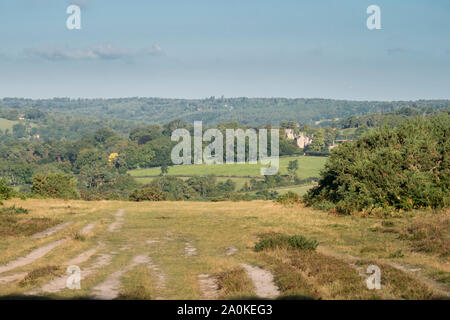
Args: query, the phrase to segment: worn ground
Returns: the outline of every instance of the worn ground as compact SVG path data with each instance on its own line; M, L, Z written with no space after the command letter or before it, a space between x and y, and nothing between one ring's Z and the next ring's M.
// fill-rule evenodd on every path
M0 298L155 299L211 299L256 298L337 299L435 299L448 298L450 282L450 264L448 258L448 211L409 214L403 218L389 218L340 217L302 207L284 207L269 201L207 203L203 202L153 202L139 203L112 201L91 202L54 200L14 200L4 202L5 207L14 205L29 209L29 214L18 214L15 224L45 218L56 222L52 226L33 235L7 232L0 234ZM279 249L254 252L253 245L261 238L280 233L289 235L298 234L320 241L317 251ZM368 265L378 265L381 270L381 290L369 290L366 285ZM66 288L67 268L74 265L81 269L80 289L73 290ZM423 237L430 230L430 235Z

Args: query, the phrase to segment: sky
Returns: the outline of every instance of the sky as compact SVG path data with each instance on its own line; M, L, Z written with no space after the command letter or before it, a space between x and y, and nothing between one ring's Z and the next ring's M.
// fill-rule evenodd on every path
M141 97L202 98L213 96L242 97L326 98L360 100L393 100L450 99L450 0L185 0L0 0L0 97L50 98L54 97L89 98ZM67 6L77 4L81 10L81 30L69 30L66 26ZM365 11L369 5L379 5L381 12L381 30L369 30L365 23L370 15Z

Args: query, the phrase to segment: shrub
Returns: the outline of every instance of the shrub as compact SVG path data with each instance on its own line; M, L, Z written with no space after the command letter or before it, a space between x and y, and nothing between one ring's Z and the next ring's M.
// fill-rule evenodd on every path
M335 208L336 205L334 203L325 200L325 201L318 202L313 204L313 208L317 210L329 211Z
M144 285L137 285L137 286L130 288L123 289L120 293L117 299L120 300L149 300L152 298L150 289Z
M132 201L163 201L167 199L167 194L163 192L159 189L155 187L143 187L145 188L137 189L130 195L129 200Z
M167 194L168 200L188 200L197 199L201 196L190 186L183 180L173 176L162 176L155 178L149 185L143 186L146 187L155 188L162 191Z
M10 199L13 195L14 194L14 190L7 185L4 181L4 180L0 178L0 204L2 200L6 200Z
M5 208L2 208L0 211L0 213L9 214L28 214L28 209L27 209L20 207L16 207L14 204L13 206Z
M302 198L297 194L293 192L290 191L285 194L277 197L275 201L278 203L285 205L289 205L300 204L302 203Z
M274 190L260 190L262 191L257 191L255 195L257 197L255 198L266 200L273 200L277 198L278 196L278 192Z
M55 276L60 275L61 271L62 273L62 268L59 266L54 266L50 265L52 266L47 266L36 269L30 272L19 282L19 287L23 287L31 285L35 285L40 278L46 277L52 275L50 276Z
M318 185L310 190L305 197L306 204L313 206L321 202L327 201L335 204L337 213L350 214L357 211L364 211L368 213L383 211L387 212L425 208L440 208L450 205L450 160L449 156L450 146L450 115L444 114L427 119L419 118L406 121L396 128L383 128L366 135L356 141L344 143L333 151L327 161Z
M217 283L218 287L221 292L221 298L225 298L236 297L243 294L250 294L253 290L253 284L247 275L245 269L241 267L238 267L233 269L221 272L216 275Z
M80 196L76 188L77 182L75 178L70 175L57 173L53 174L49 174L45 175L41 174L35 175L33 178L33 182L32 191L33 193L41 196L53 198L74 199L79 199Z
M302 250L315 250L319 243L313 239L307 239L306 237L299 235L288 236L286 235L275 235L277 236L262 238L255 246L255 251L260 251L268 249L282 248Z

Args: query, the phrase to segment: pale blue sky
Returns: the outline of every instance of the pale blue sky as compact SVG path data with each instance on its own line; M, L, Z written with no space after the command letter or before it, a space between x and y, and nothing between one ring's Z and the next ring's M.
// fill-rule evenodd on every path
M109 97L152 96L182 98L199 98L211 96L309 97L367 100L397 100L450 98L450 1L444 0L180 0L0 0L0 97ZM69 31L66 27L66 7L73 2L81 5L82 30ZM382 30L369 31L366 27L366 8L373 3L381 7Z

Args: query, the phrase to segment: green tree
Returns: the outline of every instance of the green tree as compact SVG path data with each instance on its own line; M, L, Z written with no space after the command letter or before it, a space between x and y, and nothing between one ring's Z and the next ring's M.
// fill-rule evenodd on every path
M326 151L325 150L325 145L326 147L324 136L322 131L318 131L314 136L311 143L308 148L309 151L320 152Z
M167 174L169 170L169 167L165 164L164 163L161 167L161 174L159 175L163 176Z
M0 178L0 204L2 204L1 200L6 200L10 199L13 195L13 189L9 187L8 186L3 179Z
M26 131L26 127L25 125L21 123L18 123L13 125L13 133L16 138L20 138L25 137L27 133Z
M288 168L288 172L291 179L295 179L295 177L297 177L298 164L298 160L292 160L294 161L289 161Z

